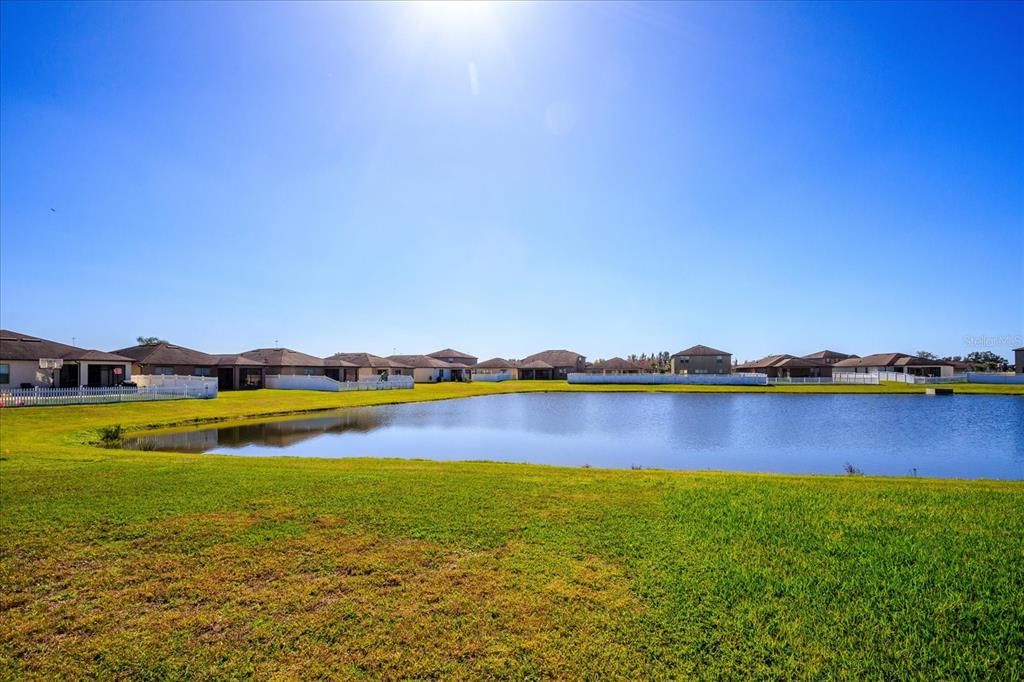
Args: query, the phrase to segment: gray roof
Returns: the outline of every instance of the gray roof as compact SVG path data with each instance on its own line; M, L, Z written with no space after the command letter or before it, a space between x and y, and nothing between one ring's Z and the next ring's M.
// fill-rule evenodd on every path
M824 350L801 356L806 359L819 359L823 360L828 359L837 359L841 360L857 356L853 354L847 354L826 349Z
M580 359L585 360L585 356L574 351L561 349L543 351L529 356L523 359L520 367L530 368L526 364L536 361L540 361L547 364L550 367L575 367Z
M593 363L590 367L591 369L621 371L638 371L642 369L641 365L628 361L620 357L614 357L610 359Z
M673 354L672 357L683 356L708 356L731 355L731 353L715 349L704 345L699 344Z
M770 355L755 361L747 362L737 366L737 369L754 368L775 368L779 367L800 368L813 368L828 367L829 365L822 360L806 357L799 357L787 354L779 354L777 355Z
M427 355L393 355L386 358L386 359L408 367L419 368L439 368L448 369L465 367L465 365L453 363L448 363Z
M266 364L260 360L251 358L238 354L220 354L216 356L216 366L262 367Z
M554 369L554 366L540 359L527 362L524 361L523 363L519 365L519 369Z
M7 330L0 330L0 359L9 361L20 360L35 361L45 358L61 359L71 361L86 361L131 362L131 358L113 353L96 350L90 350Z
M153 344L142 344L118 350L114 353L132 358L137 364L150 366L161 365L190 365L211 366L217 364L218 357L203 352L164 342Z

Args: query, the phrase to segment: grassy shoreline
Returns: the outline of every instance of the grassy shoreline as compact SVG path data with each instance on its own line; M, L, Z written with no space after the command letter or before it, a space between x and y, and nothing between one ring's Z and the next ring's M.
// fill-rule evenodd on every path
M331 394L277 391L227 394L217 400L3 410L0 414L0 655L0 678L110 677L156 679L190 677L478 678L571 677L852 677L1007 678L1024 676L1024 604L1024 482L579 469L512 464L365 459L255 459L101 449L83 442L83 435L117 422L133 429L424 399L444 399L526 390L578 390L542 382L513 385L439 385L398 392ZM817 393L809 387L780 387L771 393ZM924 387L899 385L886 393L921 393Z

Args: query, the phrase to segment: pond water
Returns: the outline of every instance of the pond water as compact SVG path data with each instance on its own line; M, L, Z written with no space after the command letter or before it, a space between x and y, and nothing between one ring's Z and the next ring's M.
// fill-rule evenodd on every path
M1024 479L1024 398L1004 396L683 394L656 393L550 393L518 394L340 410L288 420L147 436L128 442L129 447L189 452L261 456L351 457L356 456L498 461L619 468L705 469L761 472L842 474L847 463L869 475L911 475L941 477Z

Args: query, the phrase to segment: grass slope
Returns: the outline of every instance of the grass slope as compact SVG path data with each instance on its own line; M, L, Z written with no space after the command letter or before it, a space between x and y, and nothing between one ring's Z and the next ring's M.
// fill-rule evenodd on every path
M0 414L0 677L77 678L88 676L148 679L268 677L397 678L673 677L1019 679L1024 673L1024 483L589 470L499 464L382 460L254 459L106 450L87 445L96 428L117 423L134 428L413 399L438 399L495 392L550 389L551 383L419 386L415 391L343 394L268 391L229 394L212 401L4 410Z

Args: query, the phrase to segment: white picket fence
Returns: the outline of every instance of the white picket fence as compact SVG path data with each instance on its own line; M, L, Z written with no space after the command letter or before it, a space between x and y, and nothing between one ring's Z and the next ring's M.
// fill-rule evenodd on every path
M216 396L207 394L206 390L188 386L176 387L86 387L18 389L0 391L0 407L32 407L153 401L158 400L202 399Z
M352 382L341 382L322 375L266 375L265 380L265 387L271 389L298 390L307 390L333 392L352 391L412 389L414 385L413 377L402 375L393 375L384 380L375 379Z
M498 373L472 373L472 381L495 382L499 382L509 380L512 378L510 373L506 372L502 372Z
M569 384L606 384L687 385L767 385L767 375L755 373L731 374L684 375L647 373L633 374L598 374L568 373L567 378Z

